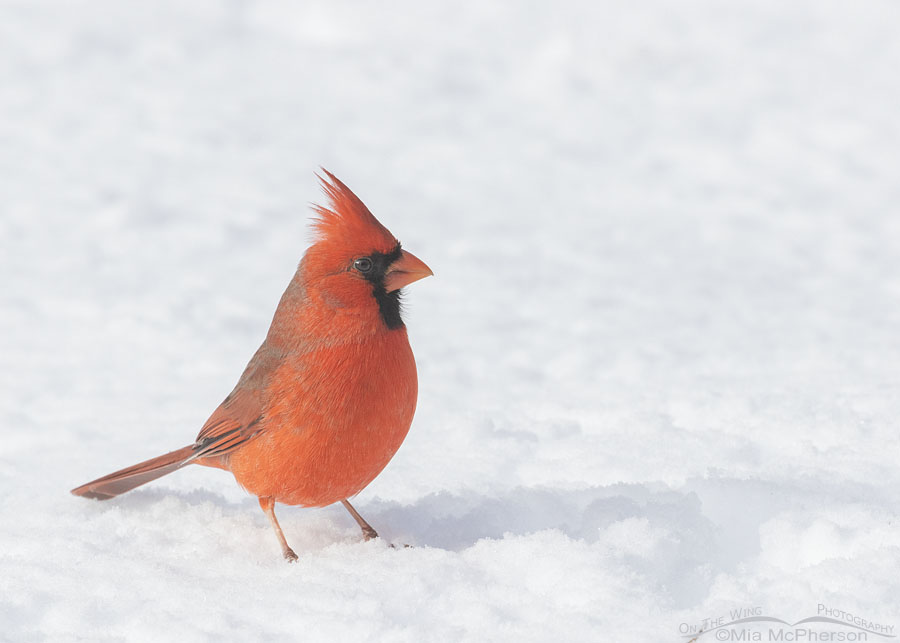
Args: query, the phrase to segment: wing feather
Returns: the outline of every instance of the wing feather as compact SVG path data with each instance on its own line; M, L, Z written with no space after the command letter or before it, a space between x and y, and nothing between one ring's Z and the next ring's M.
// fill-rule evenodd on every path
M226 455L266 430L264 409L267 408L269 385L272 375L282 360L280 352L272 349L265 341L251 360L234 389L213 413L201 429L194 443L196 457L206 458Z

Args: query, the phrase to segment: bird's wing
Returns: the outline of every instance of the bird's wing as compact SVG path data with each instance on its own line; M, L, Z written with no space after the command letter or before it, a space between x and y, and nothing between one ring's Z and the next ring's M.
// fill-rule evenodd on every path
M249 363L236 386L205 423L197 437L194 445L195 457L219 457L227 454L266 430L265 413L268 384L272 374L282 361L280 353L264 343Z
M195 457L216 457L228 454L236 448L256 436L264 430L265 426L262 422L264 415L260 413L250 420L247 411L261 406L248 398L249 403L240 401L244 396L235 395L230 401L238 399L235 404L221 404L204 425L194 444Z

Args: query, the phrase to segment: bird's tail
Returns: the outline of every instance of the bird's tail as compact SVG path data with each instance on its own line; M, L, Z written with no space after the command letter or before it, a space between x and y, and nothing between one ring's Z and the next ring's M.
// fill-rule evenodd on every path
M109 499L177 470L190 462L195 454L194 444L151 459L107 475L72 490L71 494L102 500Z

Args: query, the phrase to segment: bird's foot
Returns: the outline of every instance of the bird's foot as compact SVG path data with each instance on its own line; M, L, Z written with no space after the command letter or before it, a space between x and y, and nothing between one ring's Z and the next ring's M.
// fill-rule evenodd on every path
M286 560L290 563L297 561L299 557L297 555L290 547L285 547L283 550L283 555Z
M364 527L363 526L362 530L363 535L366 542L376 539L379 539L380 537L376 531L370 525L368 528ZM395 549L399 547L406 548L410 548L411 546L407 544L397 545L393 543L387 543L388 547Z

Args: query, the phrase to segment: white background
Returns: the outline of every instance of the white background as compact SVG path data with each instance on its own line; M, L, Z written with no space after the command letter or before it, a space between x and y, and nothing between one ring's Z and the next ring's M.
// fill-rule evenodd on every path
M22 2L0 5L0 621L0 637L12 640L127 640L680 641L678 626L752 605L791 622L813 615L819 602L899 627L900 491L900 6L893 2L745 1L526 3L178 2ZM385 537L411 550L364 542L344 509L279 508L281 522L300 560L287 566L259 506L223 472L192 467L105 504L72 497L67 489L113 470L189 443L262 340L277 301L308 242L308 203L323 199L313 175L321 164L341 177L436 275L407 289L406 317L420 375L419 409L408 440L384 473L357 497L357 507Z

